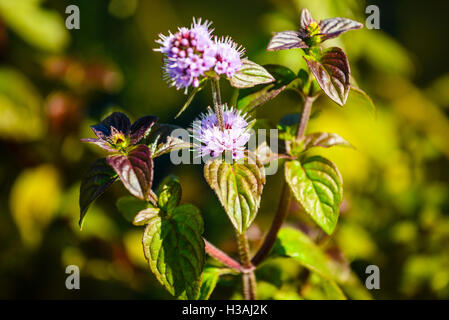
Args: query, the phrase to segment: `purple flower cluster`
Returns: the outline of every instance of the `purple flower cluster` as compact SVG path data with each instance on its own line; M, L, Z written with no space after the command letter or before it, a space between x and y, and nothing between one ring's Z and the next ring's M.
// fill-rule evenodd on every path
M245 146L250 138L250 134L248 130L250 123L248 123L246 115L235 109L225 106L223 114L224 130L220 129L216 114L209 108L208 113L202 115L193 122L193 131L194 145L200 156L206 156L217 157L221 155L225 152L230 152L233 160L238 160L244 157Z
M229 37L220 39L216 38L212 40L211 22L205 21L203 24L201 20L194 20L190 28L180 27L177 33L166 36L161 34L156 42L162 45L154 51L159 51L165 55L164 64L165 78L170 84L178 89L184 88L187 90L189 86L198 87L200 82L201 77L205 77L206 72L212 70L218 75L225 75L230 79L242 66L241 59L244 53L243 48L237 46Z
M213 48L214 52L213 53L216 60L214 70L218 75L226 75L226 77L231 78L235 73L239 71L242 66L241 58L244 54L244 50L240 45L240 47L228 37L219 39L215 37L215 44Z

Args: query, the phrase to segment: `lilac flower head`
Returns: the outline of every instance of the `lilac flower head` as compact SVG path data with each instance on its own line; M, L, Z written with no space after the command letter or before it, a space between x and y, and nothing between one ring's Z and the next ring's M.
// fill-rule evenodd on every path
M206 156L217 157L221 155L225 152L230 152L233 160L238 160L244 157L245 147L250 137L248 130L251 124L247 120L247 116L234 108L229 108L225 105L223 114L224 130L221 131L216 114L208 107L208 113L202 115L193 122L193 131L194 145L200 156Z
M174 86L178 89L187 88L191 85L194 87L199 87L199 81L206 71L210 70L215 65L215 57L205 54L213 44L211 37L212 30L209 29L211 22L206 21L202 24L201 19L197 20L194 19L190 28L179 28L177 33L173 34L171 33L167 36L161 34L156 42L160 44L160 48L154 50L159 51L165 55L164 63L165 78Z
M220 39L216 37L212 41L212 35L211 22L206 21L202 24L201 19L197 20L194 19L190 28L181 27L176 34L171 33L167 36L160 34L158 40L155 41L161 46L155 50L164 54L164 77L170 84L178 89L183 89L187 90L189 86L198 87L202 78L206 76L206 72L213 71L219 76L223 75L230 78L242 68L242 57L244 53L244 49L239 46L228 37Z
M244 49L236 44L230 37L222 38L218 39L216 36L214 43L214 48L208 54L214 53L213 54L216 61L215 65L214 70L218 75L226 75L227 78L232 78L233 75L241 69L242 65L241 59L244 53Z

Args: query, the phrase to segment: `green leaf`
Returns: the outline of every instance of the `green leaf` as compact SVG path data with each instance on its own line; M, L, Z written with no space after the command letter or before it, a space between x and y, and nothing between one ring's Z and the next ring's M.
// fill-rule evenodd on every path
M310 284L307 289L302 292L303 296L307 299L318 300L348 300L340 288L335 281L324 278L313 272L309 278L308 284Z
M276 89L274 85L269 85L259 91L249 94L245 96L238 100L237 105L237 109L239 109L246 113L254 111L257 107L262 105L273 99L286 88L284 86Z
M119 198L116 203L116 206L120 212L127 221L132 223L136 215L141 211L147 208L148 207L148 203L131 196L126 196Z
M157 191L158 197L158 204L161 209L170 214L178 205L181 199L182 193L181 186L177 177L173 176L167 176L162 182L159 186Z
M106 159L103 158L98 160L91 166L86 174L81 181L79 201L80 211L80 215L79 224L81 228L84 218L90 205L102 194L108 189L117 178L117 175L111 166L107 163Z
M201 80L199 86L193 89L191 93L189 95L186 101L180 110L175 117L175 119L179 117L188 107L191 103L198 92L199 92L203 89L206 82L207 78L205 78Z
M220 276L224 274L229 273L229 269L220 268L212 267L205 267L202 276L202 281L200 290L198 298L198 300L207 300L211 297L210 296L215 288Z
M204 175L211 188L215 191L220 201L233 225L239 233L245 232L251 224L255 218L260 205L261 194L265 183L265 173L263 165L257 161L253 161L256 163L236 163L230 164L225 162L221 159L215 159L205 164L204 171Z
M316 59L310 56L308 57L304 57L311 71L315 77L319 85L326 95L339 105L343 106L346 102L350 88L350 68L348 60L342 49L335 47L333 47L326 50Z
M161 210L160 208L149 207L138 212L135 216L132 221L133 224L137 226L141 226L145 225L149 223L151 219L160 214Z
M158 280L172 295L189 299L195 299L199 296L201 281L201 274L203 269L205 258L204 242L201 236L203 232L203 221L198 209L191 205L186 204L178 207L169 215L154 215L148 220L148 224L145 230L142 241L145 255L149 263L150 268Z
M346 299L340 288L336 283L340 283L343 285L348 284L347 276L342 274L342 270L336 267L329 257L305 234L299 230L291 228L282 228L279 233L275 245L271 254L272 257L288 257L293 259L300 264L313 272L310 278L313 288L317 287L315 291L304 294L306 299Z
M275 98L281 92L289 87L293 81L297 79L296 75L293 71L286 67L278 65L264 65L264 68L275 78L275 82L269 84L254 86L256 87L241 90L239 94L239 99L237 104L237 108L242 110L245 112L252 112L257 107Z
M327 148L335 146L343 146L352 147L352 145L343 138L337 134L333 133L321 132L317 132L315 133L309 134L305 137L304 142L304 150L307 150L313 147L322 147Z
M116 155L108 156L107 160L109 164L119 176L123 184L132 195L142 200L148 200L152 198L152 193L151 189L153 178L153 162L150 149L144 145L139 145L126 155Z
M328 259L318 246L306 235L301 231L291 228L282 228L279 232L275 245L273 248L272 255L292 258L303 266L327 279L333 279L334 275L329 267Z
M230 80L231 85L237 88L249 88L257 85L269 83L273 82L275 80L272 75L269 74L267 70L263 67L249 60L245 59L241 68Z
M297 79L297 75L289 68L281 65L272 64L268 64L263 66L274 78L275 80L274 84L275 84L277 88L289 84L296 79Z
M318 225L328 234L332 234L335 228L338 219L339 211L339 206L342 200L342 180L337 168L332 162L320 156L315 156L305 160L302 164L296 160L285 163L285 177L295 198Z

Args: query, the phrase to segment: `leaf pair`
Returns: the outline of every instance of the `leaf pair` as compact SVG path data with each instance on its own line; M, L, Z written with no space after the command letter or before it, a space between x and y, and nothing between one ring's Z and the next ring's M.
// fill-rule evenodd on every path
M79 200L80 208L80 216L79 225L82 226L83 221L89 207L94 201L110 187L115 180L119 177L123 184L132 195L142 200L148 201L154 199L151 189L153 178L153 162L150 149L144 145L139 145L125 155L121 154L113 155L97 160L89 169L82 181L80 189L80 196Z
M146 116L139 119L131 125L129 118L125 114L118 112L114 112L103 120L103 121L96 125L90 126L97 137L97 139L87 138L89 139L82 139L81 141L95 144L109 152L116 152L123 151L130 147L137 145L146 135L157 120L157 117L153 116Z
M286 31L275 33L270 42L267 48L268 51L274 51L298 48L309 48L315 44L334 38L345 32L352 30L359 29L363 27L362 23L346 18L332 18L323 20L319 22L313 19L313 18L308 10L304 8L301 14L301 25L299 31Z

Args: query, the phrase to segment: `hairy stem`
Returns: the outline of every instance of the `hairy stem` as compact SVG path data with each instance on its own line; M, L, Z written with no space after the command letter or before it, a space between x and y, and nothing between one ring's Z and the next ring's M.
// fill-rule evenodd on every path
M203 237L203 239L205 243L205 250L207 254L221 262L228 267L229 267L239 272L244 272L244 269L242 265L238 262L219 249L217 248L205 239Z
M237 239L241 263L245 269L242 275L244 300L256 300L257 298L256 277L255 279L254 269L250 259L249 252L248 240L245 233L240 233L242 234L237 233Z
M288 213L288 209L290 205L291 199L291 193L288 184L284 182L278 207L273 221L269 231L266 236L262 245L252 260L253 265L256 266L262 262L268 255L272 249L275 242L277 238L277 235ZM314 97L306 96L304 103L303 111L299 122L296 136L298 140L303 139L307 125L310 116L312 105L315 99Z
M218 123L221 130L222 131L224 131L223 110L223 108L221 98L220 86L219 82L219 78L217 79L213 79L211 80L212 86L212 92L214 107L215 112L217 116Z
M315 99L315 98L307 96L305 98L303 110L298 127L297 132L296 139L300 140L304 138L305 131L310 117L312 105Z

